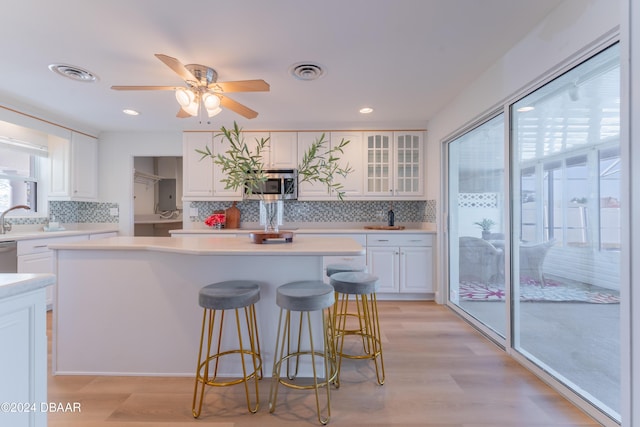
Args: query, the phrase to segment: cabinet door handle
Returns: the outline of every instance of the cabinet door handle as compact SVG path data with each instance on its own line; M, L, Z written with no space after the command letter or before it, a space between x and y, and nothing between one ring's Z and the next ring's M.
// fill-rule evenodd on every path
M387 242L390 240L386 239L378 239L375 241L380 242Z
M46 245L34 245L33 247L34 249L41 248L47 248L48 245L44 244Z
M396 251L395 254L398 255L400 253Z

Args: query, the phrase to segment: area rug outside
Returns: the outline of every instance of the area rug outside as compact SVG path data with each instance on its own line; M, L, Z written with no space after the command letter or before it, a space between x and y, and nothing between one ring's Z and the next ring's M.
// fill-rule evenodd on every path
M617 293L600 288L596 290L575 286L568 286L553 282L548 282L542 287L540 283L533 280L529 280L520 284L520 301L525 302L581 302L601 304L606 304L619 303L620 299ZM476 282L461 282L459 285L459 291L460 299L470 301L505 301L505 289L503 284L488 284Z

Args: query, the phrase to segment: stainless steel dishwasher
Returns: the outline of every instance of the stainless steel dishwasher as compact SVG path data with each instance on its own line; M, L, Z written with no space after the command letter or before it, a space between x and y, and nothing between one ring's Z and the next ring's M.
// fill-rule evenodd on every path
M17 273L17 241L2 241L0 244L0 273Z

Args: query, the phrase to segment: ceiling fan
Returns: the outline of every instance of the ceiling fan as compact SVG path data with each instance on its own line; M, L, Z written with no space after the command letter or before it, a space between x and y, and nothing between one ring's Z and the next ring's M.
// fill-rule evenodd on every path
M246 92L269 91L271 86L263 80L252 80L221 82L217 82L218 74L213 68L196 64L183 65L178 59L162 54L155 54L156 57L175 72L184 80L188 87L162 86L111 86L115 90L173 90L177 100L181 107L177 114L179 118L198 116L202 107L210 118L221 112L221 107L231 110L249 119L257 117L257 112L227 97L223 93L232 92Z

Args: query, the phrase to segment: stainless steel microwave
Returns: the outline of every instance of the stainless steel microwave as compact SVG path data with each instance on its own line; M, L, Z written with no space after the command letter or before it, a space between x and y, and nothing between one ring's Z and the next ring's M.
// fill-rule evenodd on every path
M263 199L270 200L296 200L298 193L297 189L298 183L298 174L296 169L273 169L264 171L267 178L265 182L260 183L252 188L252 193L249 195L246 187L245 189L244 199L257 200Z

